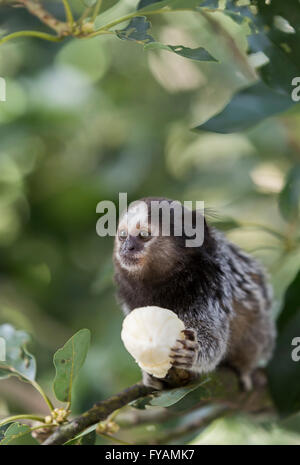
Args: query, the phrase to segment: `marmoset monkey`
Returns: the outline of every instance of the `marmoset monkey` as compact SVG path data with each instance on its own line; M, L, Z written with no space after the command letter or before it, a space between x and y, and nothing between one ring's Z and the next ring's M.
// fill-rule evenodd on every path
M127 212L121 216L115 241L114 256L115 278L118 288L118 297L126 316L133 308L148 306L159 306L174 311L185 324L185 340L179 340L172 352L172 366L200 374L212 371L221 363L226 363L239 372L243 384L246 389L251 389L251 375L261 360L268 361L272 354L275 338L275 327L271 314L271 293L263 270L255 260L232 243L220 232L208 225L203 214L203 242L201 246L191 247L186 246L187 237L184 230L180 236L175 233L177 219L174 208L170 208L170 236L162 235L162 217L152 222L150 205L154 201L171 205L172 200L160 198L145 198L135 202L135 210L130 206ZM143 373L143 382L156 388L163 388L163 382ZM191 215L195 226L198 212L194 210ZM184 217L185 207L179 204ZM136 208L140 204L144 208Z

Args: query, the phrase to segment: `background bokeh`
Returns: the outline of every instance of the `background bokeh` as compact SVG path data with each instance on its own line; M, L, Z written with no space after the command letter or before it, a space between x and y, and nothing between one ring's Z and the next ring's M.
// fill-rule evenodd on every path
M282 218L278 206L278 196L284 187L286 178L300 161L300 114L294 110L278 117L270 118L248 131L226 135L203 131L194 132L190 129L217 112L228 102L233 92L248 82L237 66L228 56L217 39L207 32L199 35L199 17L183 13L154 19L160 37L171 42L204 45L221 60L221 64L190 61L165 51L144 51L142 46L110 37L103 37L80 41L73 39L57 44L27 38L8 42L0 47L0 73L7 81L7 102L0 102L0 323L8 322L32 333L31 351L37 355L39 381L51 395L51 383L54 373L52 354L78 329L86 327L92 331L92 343L86 364L76 385L74 411L82 411L95 401L104 398L138 380L140 376L138 368L121 343L120 334L122 315L115 299L112 275L112 256L113 238L99 238L96 233L96 204L103 199L118 202L118 192L127 192L129 202L146 195L164 196L182 200L203 200L212 211L211 221L218 222L232 240L261 260L270 272L276 295L274 316L280 307L281 297L299 269L300 252L293 242L297 234L297 223ZM215 423L196 441L212 443L224 442L299 443L300 435L278 427L256 429L249 418L237 417ZM43 409L32 389L13 378L0 383L0 412L3 416L9 413ZM0 28L27 27L36 22L25 11L2 7ZM222 20L242 50L246 49L245 27L227 17Z

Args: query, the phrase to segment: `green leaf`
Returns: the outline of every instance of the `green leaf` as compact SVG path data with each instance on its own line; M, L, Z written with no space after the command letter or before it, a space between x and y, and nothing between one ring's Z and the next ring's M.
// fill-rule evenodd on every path
M280 266L276 267L273 271L271 280L273 289L274 295L273 311L275 315L279 315L283 311L284 307L284 303L287 291L287 290L292 283L296 277L298 273L300 260L300 247L285 254L280 261Z
M79 440L80 441L80 445L94 445L96 440L96 432L95 430L83 435L82 436Z
M31 430L29 426L18 423L13 423L8 427L4 433L4 437L3 438L0 442L1 445L11 445L18 444L18 440L22 438L24 438L24 436L29 436L31 439Z
M125 40L129 40L134 41L145 44L154 41L153 37L147 33L151 27L151 24L146 17L142 16L140 17L136 17L131 20L127 27L121 30L115 30L116 34L120 39Z
M178 54L183 57L198 61L218 61L213 56L202 47L194 48L194 49L180 45L166 45L159 42L155 42L154 38L149 33L151 28L151 24L145 16L139 16L132 19L124 29L115 31L117 37L123 40L129 40L144 44L144 48L147 50L161 49Z
M209 386L211 379L211 373L208 379L207 376L207 384L204 382L194 389L189 392L182 398L176 403L168 407L171 410L175 412L183 412L192 409L201 401L212 397L211 392Z
M294 317L300 310L300 297L299 293L300 287L300 270L287 290L285 296L285 301L283 309L278 319L277 325L279 330L282 331L286 326Z
M29 353L26 347L31 338L26 332L17 330L8 324L0 325L0 337L5 340L5 361L0 361L0 379L4 379L10 376L16 376L25 381L31 381L35 379L36 371L36 364L35 359L32 354Z
M286 183L281 192L279 196L279 208L282 215L287 222L294 221L299 219L300 213L300 164L295 165L297 166L293 166L287 176Z
M293 89L292 82L293 78L299 75L299 70L294 64L289 62L289 58L285 52L283 51L281 47L275 47L273 43L266 35L260 33L250 36L248 39L250 46L250 50L252 53L263 52L269 60L268 63L262 66L259 71L260 76L267 86L278 92L289 96L290 98Z
M144 49L148 50L161 49L173 52L183 57L198 61L212 61L217 62L218 60L216 59L208 52L202 47L195 48L193 49L179 45L174 46L170 45L165 45L161 43L157 42L152 42L145 45Z
M300 319L300 295L299 291L300 275L300 271L295 279L287 290L282 313L278 321L278 337L274 356L267 369L269 380L270 391L275 404L281 414L288 415L300 411L300 362L292 360L292 350L296 348L292 344L294 337L299 337Z
M153 406L168 407L172 406L182 400L186 396L190 393L201 387L208 382L208 378L201 379L187 385L183 387L176 388L159 391L157 393L146 396L131 403L131 406L138 409L145 409L147 405Z
M97 425L93 425L93 426L89 428L85 431L74 438L65 443L65 445L94 445L96 440L96 429Z
M140 398L130 403L130 405L134 408L141 410L145 410L147 405L149 405L151 400L153 397L152 393L151 395Z
M245 130L257 124L266 118L286 110L294 104L291 98L285 95L277 93L269 88L262 82L258 82L252 86L242 90L236 94L227 106L218 114L210 119L205 123L195 128L197 130L203 130L221 133L231 133Z
M172 389L163 391L157 395L156 395L150 400L149 404L153 406L169 407L175 404L184 398L188 394L208 382L207 378L206 380L201 379L201 381L197 381L186 386Z
M54 363L56 370L56 375L54 381L54 391L57 399L63 402L71 402L72 388L75 379L86 358L90 343L90 331L87 329L83 329L79 331L68 340L65 345L54 354Z

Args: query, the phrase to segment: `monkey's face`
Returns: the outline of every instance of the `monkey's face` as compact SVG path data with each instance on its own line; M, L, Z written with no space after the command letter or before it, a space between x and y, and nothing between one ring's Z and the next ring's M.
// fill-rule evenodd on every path
M145 204L141 203L136 203L136 205L128 210L121 218L119 224L115 244L115 258L122 268L132 272L141 270L145 266L145 262L150 252L150 248L155 239L153 227L152 229L148 217L148 210Z
M150 220L149 210L147 205L143 202L136 201L121 218L119 224L115 244L114 256L116 262L120 267L128 272L137 274L141 277L151 277L152 280L161 279L176 267L180 266L184 260L184 256L176 238L162 235L160 224Z

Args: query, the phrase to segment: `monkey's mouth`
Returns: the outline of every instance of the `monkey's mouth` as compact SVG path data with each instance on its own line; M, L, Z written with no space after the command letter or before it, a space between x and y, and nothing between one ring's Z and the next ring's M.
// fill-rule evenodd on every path
M142 265L143 255L140 253L122 253L124 254L120 254L120 263L125 265L126 266L130 267L131 266L137 266Z

